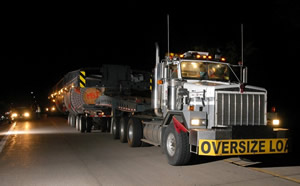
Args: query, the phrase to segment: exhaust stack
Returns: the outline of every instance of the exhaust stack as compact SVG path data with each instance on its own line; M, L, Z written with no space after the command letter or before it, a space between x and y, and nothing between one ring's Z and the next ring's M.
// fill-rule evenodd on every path
M152 94L152 100L153 105L152 106L154 110L155 115L160 117L162 114L160 106L160 101L161 97L159 93L160 92L159 89L160 88L157 83L159 75L160 75L159 66L160 68L159 61L160 61L159 54L159 48L158 43L155 43L156 49L156 62L154 72L154 88Z

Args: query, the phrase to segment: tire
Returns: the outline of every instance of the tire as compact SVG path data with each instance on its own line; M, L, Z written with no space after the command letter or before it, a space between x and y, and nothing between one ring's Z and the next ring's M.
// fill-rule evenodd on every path
M79 125L80 115L76 115L75 118L75 127L79 132Z
M143 136L143 130L141 121L137 118L130 118L128 122L127 135L127 140L130 147L140 147L142 145L142 141L141 140Z
M86 117L84 116L80 116L79 123L79 130L82 134L83 133L86 131Z
M123 116L122 118L121 116L120 125L120 141L123 143L127 142L127 132L128 118L127 116Z
M100 122L101 132L103 132L103 133L107 131L107 118L100 118Z
M119 117L115 117L111 119L113 120L112 123L112 131L113 139L119 139L120 137L120 119Z
M90 133L92 128L93 124L92 118L88 117L86 117L86 132L89 133Z
M107 132L110 133L111 129L111 118L106 118L107 120Z
M71 117L70 113L68 116L68 121L67 122L69 126L71 122L70 123Z
M75 115L71 115L70 121L70 125L71 127L75 127L76 123L76 119Z
M167 157L169 165L175 165L173 166L183 165L187 164L190 160L191 156L190 150L188 133L181 132L178 134L174 127L173 123L170 123L166 130L164 135L163 138L164 151Z

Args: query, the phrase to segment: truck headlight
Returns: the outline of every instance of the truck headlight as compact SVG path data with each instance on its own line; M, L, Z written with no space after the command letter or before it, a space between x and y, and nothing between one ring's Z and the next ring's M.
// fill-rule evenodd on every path
M14 113L10 116L13 118L18 117L18 114L16 113Z
M280 120L278 119L273 119L272 121L272 125L277 126L280 124Z
M191 123L192 126L196 126L205 125L206 124L205 120L197 119L193 119L192 118Z

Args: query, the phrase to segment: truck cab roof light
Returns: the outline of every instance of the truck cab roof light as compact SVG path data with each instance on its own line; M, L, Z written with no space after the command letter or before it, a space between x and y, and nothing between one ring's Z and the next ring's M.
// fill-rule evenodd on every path
M189 51L182 54L172 53L167 54L169 55L165 55L169 57L168 58L172 60L173 59L175 60L179 58L182 59L194 59L211 60L217 60L221 62L226 62L226 58L219 55L217 55L213 56L208 54L210 53L206 52L190 51Z

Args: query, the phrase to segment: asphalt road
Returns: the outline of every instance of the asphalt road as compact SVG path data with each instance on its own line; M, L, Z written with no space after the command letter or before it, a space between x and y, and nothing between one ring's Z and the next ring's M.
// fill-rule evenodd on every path
M72 186L76 185L80 186L87 185L231 185L270 185L274 186L279 185L300 185L300 162L294 160L299 158L290 156L266 162L260 163L243 161L238 158L195 157L190 165L175 167L168 164L166 159L159 148L154 146L134 148L130 148L127 144L121 143L117 140L113 140L110 134L98 131L88 134L84 134L78 133L75 129L68 126L66 119L51 117L46 119L27 121L19 121L11 125L3 124L0 127L0 186L10 185L68 185Z

